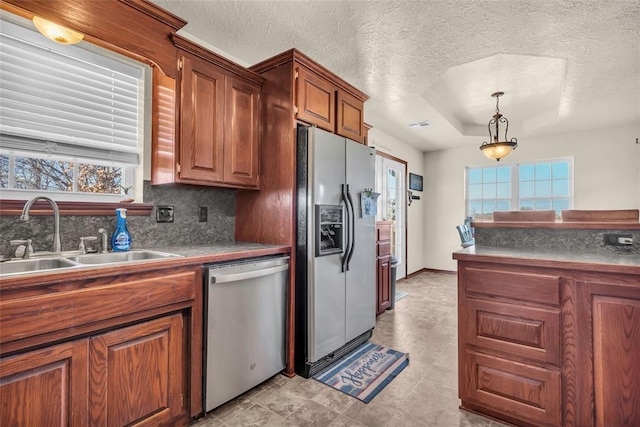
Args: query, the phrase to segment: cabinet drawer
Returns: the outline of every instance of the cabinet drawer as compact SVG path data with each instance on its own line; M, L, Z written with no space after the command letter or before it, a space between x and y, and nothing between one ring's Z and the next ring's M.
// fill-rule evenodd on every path
M485 407L514 419L525 420L535 425L543 425L560 426L562 421L561 386L561 375L559 371L541 368L467 350L464 355L465 360L460 366L460 395L464 406L465 401Z
M465 292L469 293L496 296L522 301L559 306L561 302L561 293L560 278L556 276L539 274L485 269L469 267L463 270L462 282L465 286Z
M113 276L91 282L86 286L84 281L69 282L58 290L47 294L14 300L0 301L0 342L5 343L27 337L84 325L91 322L96 322L195 299L196 286L200 283L199 270L181 268L156 272L142 273L126 277Z
M377 256L379 257L386 256L390 255L390 244L391 243L388 242L384 243L378 243L377 246Z
M390 241L391 237L391 226L389 225L378 225L376 229L377 233L377 241Z
M462 335L461 341L484 348L508 353L520 357L552 364L559 366L561 362L560 310L553 308L534 308L490 301L467 299L464 311L464 318L461 323L460 331Z

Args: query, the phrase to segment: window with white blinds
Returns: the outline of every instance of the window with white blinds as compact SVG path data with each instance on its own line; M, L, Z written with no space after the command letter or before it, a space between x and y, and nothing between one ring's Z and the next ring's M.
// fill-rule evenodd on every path
M132 185L135 167L139 165L142 142L142 111L144 100L144 69L80 47L54 43L37 32L2 20L0 28L0 152L2 162L0 182L0 189L12 189L120 194L121 190ZM41 174L53 168L57 175L67 176L62 182L56 177L43 179ZM82 174L86 176L89 165L98 171L91 177L82 181ZM100 175L104 175L112 183L99 186ZM56 185L42 183L54 180ZM25 159L30 159L31 163L25 166Z

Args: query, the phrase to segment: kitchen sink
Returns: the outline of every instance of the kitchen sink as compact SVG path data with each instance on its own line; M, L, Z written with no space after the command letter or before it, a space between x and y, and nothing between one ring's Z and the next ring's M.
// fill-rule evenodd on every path
M11 274L35 272L73 267L77 266L78 264L63 258L49 258L45 259L32 259L11 261L0 263L0 275L7 275Z
M119 252L115 252L103 254L89 254L66 258L79 264L88 265L95 265L104 264L125 262L147 260L178 257L178 255L160 252L145 250L134 250L136 251Z
M61 253L59 257L35 258L24 260L13 260L0 263L0 276L13 275L47 271L70 268L76 268L112 264L179 257L179 255L161 252L146 250L133 250L135 251L104 253L106 254L89 254L69 256L69 254Z

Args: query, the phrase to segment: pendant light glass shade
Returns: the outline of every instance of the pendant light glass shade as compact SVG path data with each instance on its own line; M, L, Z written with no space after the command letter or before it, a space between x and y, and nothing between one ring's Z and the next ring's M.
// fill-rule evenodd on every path
M35 15L32 20L39 32L46 37L55 42L65 44L75 44L79 42L84 38L83 34L59 25L46 20Z
M507 135L508 129L508 119L502 115L499 110L499 97L505 94L502 92L494 92L491 96L496 98L496 112L488 124L489 135L491 142L483 142L480 147L486 157L499 161L510 154L513 150L517 148L517 139L515 138L508 139ZM500 125L504 125L504 140L500 142L499 137Z

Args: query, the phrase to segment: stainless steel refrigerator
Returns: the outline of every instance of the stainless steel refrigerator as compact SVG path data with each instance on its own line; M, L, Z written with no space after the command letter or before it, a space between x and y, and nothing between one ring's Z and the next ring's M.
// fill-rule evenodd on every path
M368 198L375 184L375 150L340 136L312 127L299 126L297 142L297 208L295 352L296 373L305 377L310 377L368 340L375 325L375 211Z

